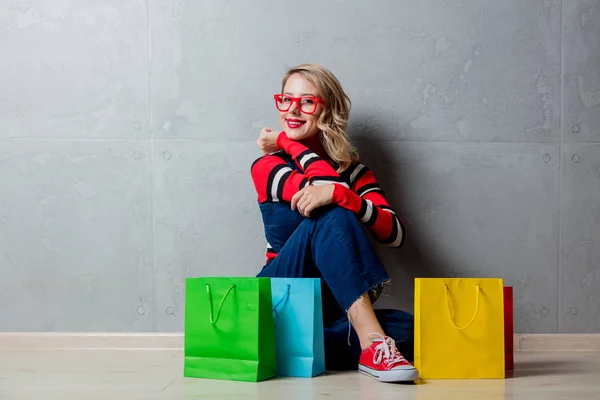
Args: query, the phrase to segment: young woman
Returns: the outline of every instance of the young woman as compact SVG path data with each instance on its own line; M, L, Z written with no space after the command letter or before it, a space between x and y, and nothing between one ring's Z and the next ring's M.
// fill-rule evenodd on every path
M274 96L282 130L263 128L257 141L264 155L253 163L251 171L262 215L267 241L267 261L258 277L320 277L323 288L323 307L326 342L327 368L358 364L359 371L385 382L411 381L418 378L418 372L398 351L393 333L386 334L384 327L388 327L406 341L410 323L405 314L391 310L375 311L372 305L389 278L361 225L365 225L379 241L391 247L402 247L405 232L404 225L390 206L372 172L358 161L358 155L349 142L345 132L349 118L350 100L338 80L331 72L319 65L307 64L290 69L283 78L282 93ZM354 346L339 346L339 334L350 323L358 343Z

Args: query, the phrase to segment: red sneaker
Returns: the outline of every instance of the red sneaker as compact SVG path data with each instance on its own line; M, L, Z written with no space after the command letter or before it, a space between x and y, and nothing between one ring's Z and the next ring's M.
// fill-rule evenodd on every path
M419 378L419 373L400 353L395 346L395 342L392 338L375 333L371 333L369 337L373 343L368 349L362 351L359 362L359 371L383 382L406 382L413 381Z

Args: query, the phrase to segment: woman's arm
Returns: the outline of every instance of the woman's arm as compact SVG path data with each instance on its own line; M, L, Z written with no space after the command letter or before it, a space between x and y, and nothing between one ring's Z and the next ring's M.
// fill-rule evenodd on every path
M308 185L309 181L305 176L297 171L292 170L287 164L281 153L273 153L273 154L262 156L253 163L251 169L251 174L260 203L271 202L291 202L292 197L300 190Z
M341 206L354 212L357 216L374 235L378 241L390 247L400 247L403 245L405 236L405 227L403 221L399 218L391 207L386 198L384 193L371 170L362 164L357 164L347 171L350 177L351 188L350 189L336 185L333 194L333 202Z
M285 132L281 132L277 139L277 145L293 158L296 163L304 173L311 185L315 186L331 184L340 185L349 188L348 184L343 180L333 167L314 152L300 142L288 138Z
M291 202L295 194L310 185L314 186L334 184L332 202L354 212L357 216L369 229L378 241L390 247L400 247L404 244L405 228L403 221L397 217L387 200L373 173L364 164L357 164L343 174L349 176L350 186L344 180L331 165L301 143L290 139L283 132L278 135L277 146L291 156L305 174L290 169L280 152L258 158L252 166L252 176L259 198L259 202L265 202L282 201Z

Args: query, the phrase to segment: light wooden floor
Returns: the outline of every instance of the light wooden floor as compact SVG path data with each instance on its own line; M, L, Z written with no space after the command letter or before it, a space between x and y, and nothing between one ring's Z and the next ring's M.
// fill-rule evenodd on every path
M312 379L276 379L259 383L245 383L182 378L183 351L177 349L161 348L120 349L116 348L45 348L9 347L0 345L0 400L27 399L208 399L225 400L229 399L262 400L360 399L369 400L383 399L454 400L486 399L537 400L600 399L600 352L516 352L516 369L513 377L505 380L429 381L408 385L382 384L355 372L330 374Z

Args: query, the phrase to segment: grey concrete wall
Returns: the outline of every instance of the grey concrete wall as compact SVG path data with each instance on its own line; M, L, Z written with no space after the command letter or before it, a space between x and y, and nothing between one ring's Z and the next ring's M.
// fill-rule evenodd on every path
M278 126L271 97L287 67L304 62L322 63L338 75L354 102L350 133L364 160L380 179L392 203L407 223L408 239L402 251L379 248L394 284L380 306L411 309L414 276L502 277L514 287L516 332L600 332L600 2L587 0L503 1L374 1L344 0L291 2L226 0L32 1L0 0L0 323L1 331L182 331L185 277L207 275L255 275L264 261L264 237L248 166L260 153L253 142L261 126Z

